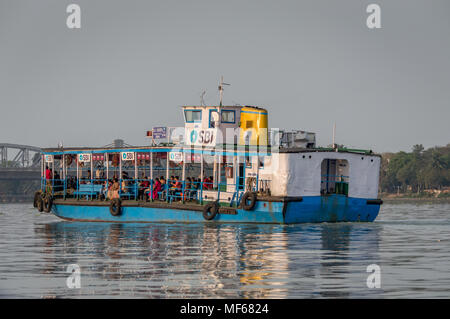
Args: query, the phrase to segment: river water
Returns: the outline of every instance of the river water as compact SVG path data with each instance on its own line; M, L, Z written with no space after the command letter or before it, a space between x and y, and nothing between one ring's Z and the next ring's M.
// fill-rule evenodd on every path
M0 297L7 298L227 298L429 298L450 298L450 204L385 203L375 223L308 224L287 226L277 225L192 224L122 224L67 222L59 220L51 214L39 213L28 204L0 204ZM68 273L68 266L77 264L81 273ZM379 274L368 272L367 267L374 264L379 266ZM367 280L370 275L370 283L380 283L380 287L368 287Z

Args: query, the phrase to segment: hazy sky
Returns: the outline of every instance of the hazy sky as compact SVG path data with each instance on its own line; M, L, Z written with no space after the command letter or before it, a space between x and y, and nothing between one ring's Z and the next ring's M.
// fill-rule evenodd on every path
M201 92L206 89L206 103L218 104L217 84L221 75L232 85L226 88L223 102L265 106L269 111L269 123L271 127L316 131L319 145L331 144L333 121L337 122L337 142L348 146L373 149L378 152L409 150L413 144L422 143L425 147L450 144L450 0L402 0L339 0L278 1L254 0L163 0L153 1L71 0L0 0L0 142L18 143L44 147L55 146L62 140L65 146L102 146L122 137L129 144L146 145L145 132L157 125L179 126L183 121L180 104L199 104ZM382 29L368 30L366 7L372 3L381 5ZM68 29L66 8L71 2L81 6L81 29Z

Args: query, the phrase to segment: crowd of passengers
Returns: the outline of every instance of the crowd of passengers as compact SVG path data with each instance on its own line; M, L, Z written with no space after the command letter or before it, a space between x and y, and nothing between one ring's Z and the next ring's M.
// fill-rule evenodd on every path
M158 178L150 179L145 175L141 180L138 181L137 192L138 190L137 197L140 200L166 200L168 195L172 197L172 200L193 200L197 198L198 191L203 187L203 190L209 190L213 189L213 181L212 177L205 177L202 183L200 178L191 177L187 177L184 183L180 180L179 176L171 176L169 180L162 176ZM106 180L103 184L103 196L108 199L120 198L120 194L119 191L126 192L131 189L135 188L135 182L132 178L130 180L126 174L122 176L121 186L117 177L115 177L107 183Z
M128 193L132 190L136 189L136 182L138 183L137 192L137 198L140 200L166 200L168 195L174 200L193 200L197 198L198 191L201 189L206 190L212 190L214 184L212 176L204 178L202 183L201 178L191 177L187 177L183 183L178 176L171 176L168 181L163 175L152 180L146 176L136 181L129 177L127 172L123 172L121 182L115 175L112 179L104 180L102 174L96 174L94 179L90 179L91 173L88 169L87 176L79 179L79 184L102 184L101 197L107 199L111 199L120 198L121 193ZM55 172L55 177L52 183L52 173L51 169L46 168L46 175L47 185L53 184L54 191L63 190L57 187L62 185L62 181L59 179L59 175ZM75 190L78 186L76 177L68 177L66 188Z
M164 176L152 180L145 176L140 181L139 179L137 190L138 190L137 197L140 200L166 200L168 195L174 200L193 200L197 198L197 193L203 186L203 190L209 190L213 189L213 181L212 177L205 177L203 181L203 185L200 178L191 177L187 177L184 183L180 180L179 176L171 176L168 181ZM135 187L135 181L132 179L128 179L128 176L124 175L120 186L118 178L114 178L108 183L104 182L104 189L105 190L104 196L108 199L120 198L119 189L123 192ZM106 190L106 185L108 185L108 189Z

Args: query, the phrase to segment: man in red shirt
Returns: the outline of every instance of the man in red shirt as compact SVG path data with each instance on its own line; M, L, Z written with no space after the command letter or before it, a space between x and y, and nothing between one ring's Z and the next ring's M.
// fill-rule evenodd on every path
M49 166L46 166L45 175L46 180L51 180L52 178L52 171L47 167Z
M46 192L50 194L52 193L52 174L53 176L51 169L48 168L48 166L46 166L45 174L46 184Z

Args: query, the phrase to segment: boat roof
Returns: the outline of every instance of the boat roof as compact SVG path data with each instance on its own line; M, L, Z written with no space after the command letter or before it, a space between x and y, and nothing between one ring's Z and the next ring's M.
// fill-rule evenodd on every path
M55 155L68 154L95 153L93 154L104 153L133 152L173 152L196 153L202 153L208 155L246 156L264 156L271 155L271 153L301 153L324 152L330 152L349 153L374 156L382 156L375 153L371 150L353 149L341 148L337 149L320 147L316 148L285 148L275 149L272 151L270 147L250 147L230 145L221 145L214 148L210 148L194 147L178 145L160 145L156 146L138 146L116 147L75 147L53 148L42 148L42 154L51 154Z
M223 106L215 105L183 105L180 107L185 108L227 108L231 108L240 109L245 107L250 108L252 108L263 111L266 111L266 108L261 107L257 106L245 105L221 105Z

